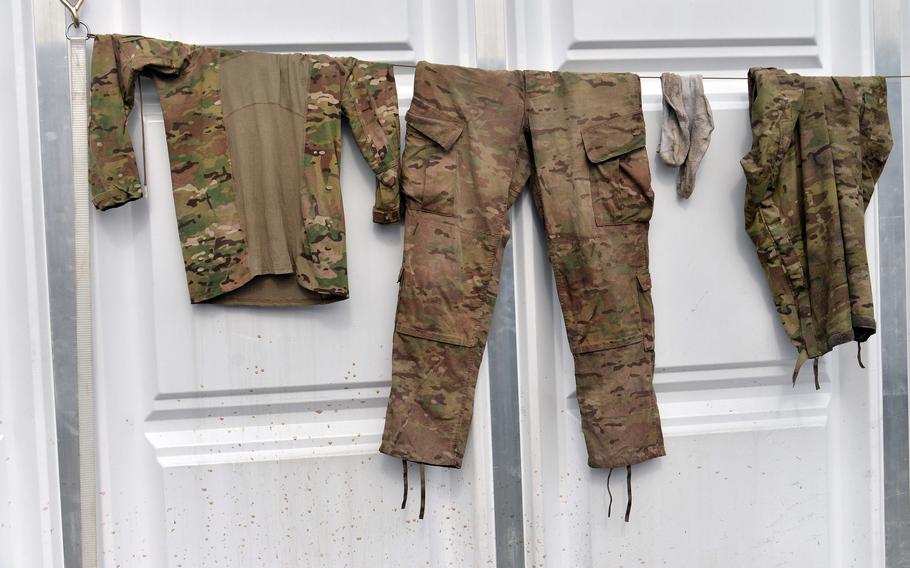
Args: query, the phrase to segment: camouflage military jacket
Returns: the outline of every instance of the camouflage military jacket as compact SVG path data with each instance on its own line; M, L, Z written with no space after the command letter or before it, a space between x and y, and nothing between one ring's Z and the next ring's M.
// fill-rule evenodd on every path
M271 305L299 305L334 301L348 297L344 220L339 180L342 116L348 119L357 145L378 179L372 220L382 224L399 220L399 123L397 95L391 65L323 55L259 53L200 46L136 36L100 35L94 42L92 66L90 137L90 177L95 207L102 210L117 207L143 196L136 161L126 122L134 101L134 84L140 74L152 77L160 98L167 137L177 221L191 301Z
M741 162L747 181L745 204L746 228L755 245L784 328L799 354L793 377L794 382L801 365L809 359L816 359L842 343L866 341L876 330L872 288L866 252L864 214L893 145L887 109L887 86L883 77L806 77L776 69L753 68L748 72L753 146Z

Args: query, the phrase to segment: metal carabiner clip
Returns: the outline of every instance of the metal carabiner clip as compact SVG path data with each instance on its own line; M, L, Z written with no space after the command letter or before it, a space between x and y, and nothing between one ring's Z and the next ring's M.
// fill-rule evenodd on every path
M65 6L72 16L73 22L74 27L78 28L81 24L78 12L81 8L85 0L77 0L74 4L67 0L59 0Z
M75 39L83 39L79 36L71 35L71 31L77 30L81 28L85 29L85 34L84 39L90 39L95 37L86 22L81 20L78 13L84 2L84 0L79 0L74 4L69 1L71 0L59 0L71 14L73 20L67 27L65 33L66 38L70 40Z

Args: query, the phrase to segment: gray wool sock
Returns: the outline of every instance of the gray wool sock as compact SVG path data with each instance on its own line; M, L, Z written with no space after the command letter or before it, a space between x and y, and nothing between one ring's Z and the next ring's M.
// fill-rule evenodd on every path
M671 73L662 73L661 78L663 97L664 120L662 125L659 152L661 159L669 166L680 167L677 182L677 194L686 199L692 194L698 167L707 150L714 127L713 116L707 99L704 94L702 79L700 75L692 75L684 77Z

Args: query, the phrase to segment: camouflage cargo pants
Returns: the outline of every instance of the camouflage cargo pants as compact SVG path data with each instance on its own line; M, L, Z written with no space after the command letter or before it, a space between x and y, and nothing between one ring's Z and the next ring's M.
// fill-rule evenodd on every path
M630 74L581 74L554 72L491 71L422 63L417 67L414 98L407 116L407 136L402 165L406 210L404 254L393 353L393 382L380 452L415 462L460 468L472 415L476 380L498 287L502 250L509 236L508 211L528 181L547 232L547 246L575 364L577 393L590 467L618 467L665 455L658 409L652 385L654 363L653 314L648 266L648 230L653 204L638 76Z

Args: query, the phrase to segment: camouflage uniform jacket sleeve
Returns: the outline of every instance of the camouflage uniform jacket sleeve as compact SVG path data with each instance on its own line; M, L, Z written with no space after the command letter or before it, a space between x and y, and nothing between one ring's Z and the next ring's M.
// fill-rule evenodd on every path
M866 78L867 88L863 94L863 111L860 118L860 138L862 142L861 191L865 210L868 205L874 191L875 185L881 175L892 148L893 142L887 106L887 86L884 77Z
M373 211L373 221L379 223L395 223L400 217L399 168L400 125L397 94L392 65L362 61L350 57L338 59L348 72L344 84L342 95L342 106L351 126L354 138L362 154L378 177L375 204Z
M100 35L94 41L92 60L91 101L89 132L89 172L94 205L101 210L117 207L143 196L135 156L127 126L127 120L134 103L133 90L137 76L145 69L166 75L177 75L183 70L191 49L185 44L135 36Z

